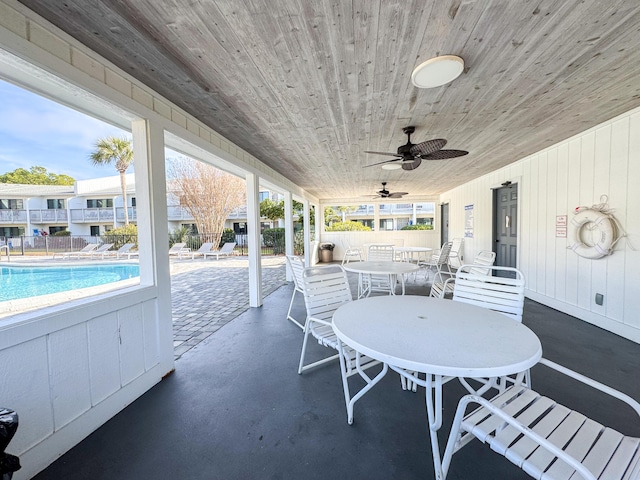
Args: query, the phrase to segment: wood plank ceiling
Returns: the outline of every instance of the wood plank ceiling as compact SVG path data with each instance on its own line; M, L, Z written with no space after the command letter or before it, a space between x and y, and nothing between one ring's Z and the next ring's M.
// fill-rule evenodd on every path
M423 195L437 194L524 157L640 105L640 2L636 0L394 0L115 0L85 1L19 0L26 5L314 195L322 199L359 197L379 191L381 181L387 181L391 190ZM414 171L362 167L387 158L365 154L365 150L393 152L407 140L401 128L415 124L414 144L432 138L447 138L449 148L468 150L469 156L449 160L424 162ZM413 68L432 56L456 54L465 60L465 72L450 84L434 89L415 89L410 80Z

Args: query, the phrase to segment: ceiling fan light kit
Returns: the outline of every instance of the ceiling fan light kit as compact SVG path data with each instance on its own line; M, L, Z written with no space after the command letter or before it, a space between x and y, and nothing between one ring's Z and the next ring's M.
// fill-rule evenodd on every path
M402 165L398 163L386 163L382 165L381 168L385 170L394 170L401 169L402 167Z
M424 62L416 67L413 72L411 78L413 85L419 88L435 88L446 84L456 79L464 71L464 60L458 56L452 55L445 55L432 58Z

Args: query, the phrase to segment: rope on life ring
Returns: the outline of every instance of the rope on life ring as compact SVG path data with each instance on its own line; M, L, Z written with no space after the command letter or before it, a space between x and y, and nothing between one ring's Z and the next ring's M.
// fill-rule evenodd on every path
M581 206L576 208L574 213L575 215L571 220L570 225L569 238L570 244L567 248L572 250L582 257L592 259L597 259L613 254L613 248L620 237L616 221L606 203L607 197L601 196L602 203L588 207ZM585 243L582 238L583 231L593 231L598 230L598 232L593 245Z

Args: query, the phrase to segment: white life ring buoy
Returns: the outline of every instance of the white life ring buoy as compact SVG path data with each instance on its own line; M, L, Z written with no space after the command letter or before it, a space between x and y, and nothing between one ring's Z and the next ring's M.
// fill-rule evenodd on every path
M571 228L569 234L569 239L572 244L568 247L581 257L592 259L598 259L611 254L613 245L615 242L615 228L609 216L597 210L591 209L580 209L571 220ZM597 235L594 235L594 242L592 246L585 243L582 237L582 232L587 229L590 230L597 230Z

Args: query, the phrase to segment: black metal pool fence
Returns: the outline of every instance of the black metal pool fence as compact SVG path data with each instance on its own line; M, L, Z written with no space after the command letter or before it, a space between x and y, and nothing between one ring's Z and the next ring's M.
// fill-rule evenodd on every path
M97 236L84 235L62 236L49 235L41 236L28 236L24 235L12 237L0 236L0 261L8 250L2 247L8 247L9 255L38 256L46 256L55 254L80 250L89 244L97 244L112 243L114 250L127 243L137 243L137 235L110 235L108 233ZM266 230L261 236L261 255L269 256L274 255L285 255L285 234L281 229L272 229L272 231ZM217 236L210 234L195 234L178 237L170 235L167 249L176 242L184 242L189 249L198 250L204 242L209 242ZM244 234L235 234L230 237L228 232L221 236L220 246L229 241L235 241L236 245L235 250L240 255L248 255L248 236ZM295 254L303 254L302 241L297 234L295 244Z

